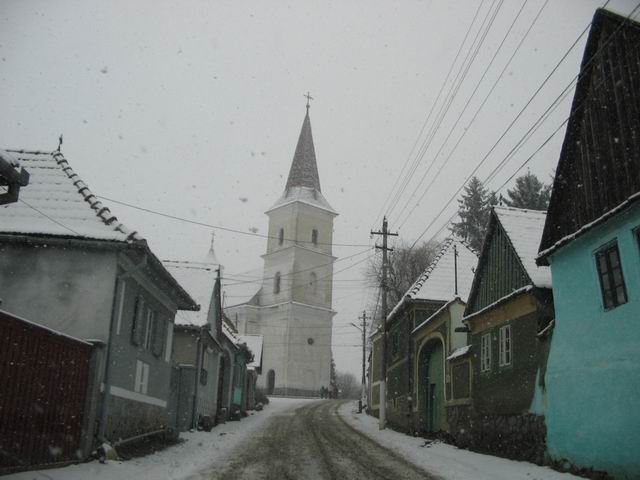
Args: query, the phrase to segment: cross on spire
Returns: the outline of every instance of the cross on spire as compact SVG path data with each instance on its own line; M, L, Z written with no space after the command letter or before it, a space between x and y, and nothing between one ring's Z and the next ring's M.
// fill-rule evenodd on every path
M308 93L304 95L303 96L307 98L306 108L307 110L308 111L310 107L310 100L313 100L313 98L310 94L310 92L306 92Z

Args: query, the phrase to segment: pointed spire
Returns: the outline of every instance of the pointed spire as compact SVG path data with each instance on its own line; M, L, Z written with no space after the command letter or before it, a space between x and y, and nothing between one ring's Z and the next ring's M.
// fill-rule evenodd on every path
M321 192L319 177L317 167L309 114L308 106L298 141L293 160L286 185L286 189L299 186L311 188Z

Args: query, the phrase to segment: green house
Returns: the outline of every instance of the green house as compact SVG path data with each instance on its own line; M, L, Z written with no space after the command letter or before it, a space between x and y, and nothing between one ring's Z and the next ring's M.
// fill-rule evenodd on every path
M585 51L579 79L559 161L540 252L539 264L550 265L554 281L553 290L556 309L556 322L548 362L545 391L540 392L539 403L546 416L548 453L552 460L579 467L605 471L617 478L640 478L640 357L637 352L640 341L640 69L639 61L640 24L604 10L595 13Z
M472 405L465 421L460 421L452 433L459 443L474 448L491 451L497 454L541 463L544 459L545 447L545 433L544 418L535 412L533 407L536 385L543 383L548 347L548 333L554 314L551 287L551 273L548 267L536 265L535 260L546 217L546 212L496 206L492 210L486 235L467 305L464 321L470 329L472 364Z
M462 318L478 257L464 242L450 238L442 243L438 254L434 260L415 282L387 317L387 377L386 416L389 425L399 430L423 433L448 432L447 407L453 402L451 376L447 357L459 350L467 347L467 334L459 331L463 327ZM379 382L380 378L382 337L380 329L372 335L373 346L371 363L372 395L371 403L376 414L379 408Z

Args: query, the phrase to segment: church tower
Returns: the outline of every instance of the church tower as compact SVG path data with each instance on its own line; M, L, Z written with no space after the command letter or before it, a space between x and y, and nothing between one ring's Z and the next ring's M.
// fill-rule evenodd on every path
M321 387L329 387L332 337L332 283L334 258L332 254L333 221L337 214L322 195L317 167L308 104L284 192L281 196L266 212L269 218L269 227L266 253L262 256L264 261L264 271L261 289L244 308L232 307L229 313L240 319L240 330L246 333L262 334L264 338L262 371L257 384L269 394L317 396Z

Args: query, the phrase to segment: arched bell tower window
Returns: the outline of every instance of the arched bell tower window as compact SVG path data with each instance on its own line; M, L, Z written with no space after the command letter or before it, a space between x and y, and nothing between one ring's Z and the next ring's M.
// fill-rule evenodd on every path
M318 243L318 231L317 229L313 229L311 233L311 241L315 247Z
M278 244L281 245L282 245L284 241L284 229L282 228L279 229Z
M274 281L274 294L278 294L280 292L281 276L280 272L278 272L275 274Z

